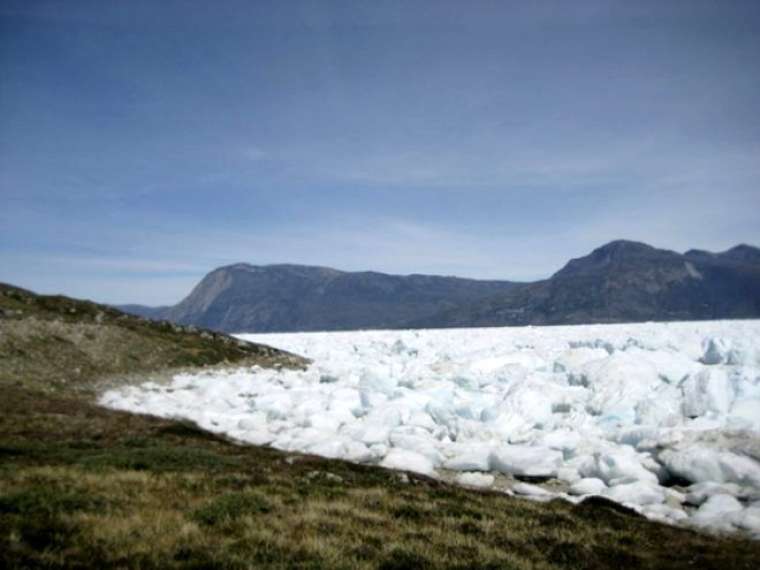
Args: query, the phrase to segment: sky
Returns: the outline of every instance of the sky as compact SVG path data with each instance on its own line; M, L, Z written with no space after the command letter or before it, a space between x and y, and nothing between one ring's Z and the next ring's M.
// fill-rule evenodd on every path
M351 1L0 0L0 280L45 293L59 293L111 303L173 304L183 298L208 270L230 263L300 263L345 269L523 280L546 278L567 262L615 238L634 239L679 252L692 248L721 251L739 243L760 243L760 1L626 1Z

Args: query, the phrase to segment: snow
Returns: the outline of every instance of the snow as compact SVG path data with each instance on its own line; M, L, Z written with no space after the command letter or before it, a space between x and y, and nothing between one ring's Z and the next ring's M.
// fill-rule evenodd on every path
M559 496L572 500L595 493L625 504L656 520L760 535L760 321L717 321L713 322L506 328L238 335L310 357L314 363L305 371L252 368L176 375L169 384L149 383L108 391L99 400L107 407L193 421L202 427L240 441L443 477L467 486L501 489L541 500Z

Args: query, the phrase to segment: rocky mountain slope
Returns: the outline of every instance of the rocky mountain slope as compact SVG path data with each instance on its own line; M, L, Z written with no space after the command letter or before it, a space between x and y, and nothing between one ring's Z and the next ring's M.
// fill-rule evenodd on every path
M760 249L742 244L719 254L694 249L682 254L620 239L597 249L585 257L574 259L549 279L531 283L488 281L420 275L398 276L372 272L350 273L327 268L292 265L255 266L242 263L217 269L208 274L185 299L171 308L124 306L124 310L145 316L231 332L256 332L438 327L451 327L599 323L760 317Z
M293 265L254 266L247 264L237 264L213 270L178 304L165 310L127 306L122 308L150 318L164 318L178 323L191 324L228 332L251 331L286 331L345 330L368 328L403 328L411 321L431 316L445 310L511 290L518 284L504 281L482 281L449 277L418 275L401 276L372 272L344 272L329 268Z
M760 317L760 249L741 244L720 254L691 250L684 254L655 248L642 243L621 240L612 242L595 250L587 256L572 260L549 279L517 287L503 295L443 312L429 319L422 319L412 324L423 327L528 325L687 320Z

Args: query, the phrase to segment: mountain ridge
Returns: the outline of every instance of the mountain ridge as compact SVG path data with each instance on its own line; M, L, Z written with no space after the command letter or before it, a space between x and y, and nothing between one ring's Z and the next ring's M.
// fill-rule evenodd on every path
M581 257L573 258L547 279L531 282L468 279L459 277L415 274L395 275L372 271L350 272L316 265L235 263L212 270L177 305L156 308L128 305L119 308L141 316L206 327L227 332L278 332L383 328L407 328L565 324L760 317L760 249L743 243L718 253L691 249L683 254L632 240L614 240Z
M458 307L440 315L412 323L417 327L466 326L505 326L577 324L716 319L721 318L748 318L760 316L760 249L749 246L738 246L720 253L694 254L692 250L684 254L657 248L638 242L617 240L594 250L585 256L571 260L550 278L525 285L505 295L491 298L466 307ZM742 247L741 255L736 255L737 247Z

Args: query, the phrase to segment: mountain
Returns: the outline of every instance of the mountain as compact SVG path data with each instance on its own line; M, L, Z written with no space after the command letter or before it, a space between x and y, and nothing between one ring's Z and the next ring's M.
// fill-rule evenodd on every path
M373 272L347 272L321 267L282 264L278 265L258 266L240 263L216 269L203 278L188 296L175 306L167 308L152 308L129 305L120 309L150 318L157 318L229 332L348 330L366 328L403 328L411 321L428 317L443 311L508 291L518 284L506 281L483 281L450 277L419 275L400 276Z
M468 305L454 308L412 324L419 327L533 325L709 319L760 317L760 249L745 245L740 245L721 253L692 250L682 254L631 241L617 240L597 249L586 256L571 260L549 279L516 287L507 293Z
M479 280L423 275L398 276L374 272L345 272L329 268L295 265L256 266L242 263L219 268L208 274L183 301L171 307L122 306L123 310L143 316L230 332L345 330L368 328L404 328L567 324L760 317L760 249L742 244L718 254L695 249L682 254L633 241L617 240L592 251L589 255L571 260L549 279L530 283Z
M136 304L117 305L117 309L129 314L140 316L145 318L159 320L161 320L171 306L165 306L153 307Z

